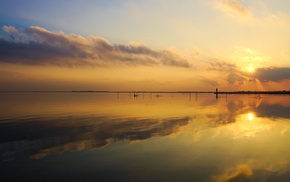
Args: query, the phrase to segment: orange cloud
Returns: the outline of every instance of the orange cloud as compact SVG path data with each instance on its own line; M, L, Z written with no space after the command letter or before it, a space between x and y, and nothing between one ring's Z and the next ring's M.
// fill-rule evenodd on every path
M252 176L253 172L251 168L247 165L237 165L235 169L231 169L226 171L223 175L216 177L217 180L215 181L222 182L226 182L245 181L249 179Z
M16 32L16 31L15 27L11 26L7 26L5 25L2 27L5 32Z
M243 4L242 3L241 1L237 0L218 0L217 3L217 7L223 11L227 13L233 13L239 15L246 16L250 16L252 14L248 8Z

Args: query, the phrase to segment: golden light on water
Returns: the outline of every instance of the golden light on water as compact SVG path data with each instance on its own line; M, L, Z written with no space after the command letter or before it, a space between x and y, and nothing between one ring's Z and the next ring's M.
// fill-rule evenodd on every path
M274 123L270 120L266 118L257 117L255 113L253 112L247 112L249 113L242 114L238 116L237 115L236 122L231 125L229 125L224 129L230 131L229 136L235 138L233 139L251 138L255 138L258 136L264 136L267 132L275 127L275 123ZM226 132L221 132L224 133Z

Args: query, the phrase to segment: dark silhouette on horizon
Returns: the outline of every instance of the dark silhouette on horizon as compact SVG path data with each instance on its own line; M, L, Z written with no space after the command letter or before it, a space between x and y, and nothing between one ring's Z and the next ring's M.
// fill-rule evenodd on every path
M202 94L211 93L218 95L223 94L290 94L290 90L286 90L268 91L219 91L217 87L216 89L213 93L213 91L136 91L123 91L115 90L117 91L101 90L60 90L44 91L46 90L41 91L37 91L33 90L29 91L0 91L0 93L7 93L11 92L16 93L20 93L24 92L29 93L54 93L52 92L61 93L66 93L70 92L74 93L116 93L118 94L123 93L127 93L131 94L132 92L136 96L140 93L144 94L147 93L153 94L170 93L175 94L173 93L178 93L185 94L194 93L198 94L198 93Z

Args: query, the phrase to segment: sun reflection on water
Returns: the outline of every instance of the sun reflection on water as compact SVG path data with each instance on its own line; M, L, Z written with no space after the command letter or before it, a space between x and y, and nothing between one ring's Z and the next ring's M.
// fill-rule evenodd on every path
M271 121L265 118L262 118L256 117L255 113L251 112L248 112L250 113L240 115L240 117L238 117L236 123L234 123L231 129L232 129L234 138L252 138L257 136L257 134L263 134L268 131L272 128L273 128L275 124Z

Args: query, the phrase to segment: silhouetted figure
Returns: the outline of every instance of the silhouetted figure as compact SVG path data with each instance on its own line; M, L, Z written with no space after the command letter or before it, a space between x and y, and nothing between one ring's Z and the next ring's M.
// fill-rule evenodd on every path
M216 99L218 99L218 88L216 88L216 93L215 91Z

